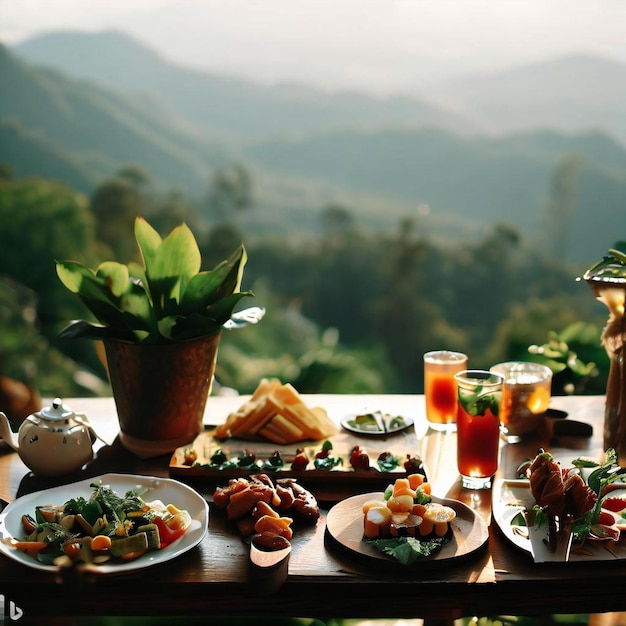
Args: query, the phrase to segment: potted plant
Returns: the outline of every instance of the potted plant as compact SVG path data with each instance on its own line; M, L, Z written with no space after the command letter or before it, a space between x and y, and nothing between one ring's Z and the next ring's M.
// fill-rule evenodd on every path
M237 316L232 313L242 298L254 295L249 291L241 292L240 287L247 256L243 245L211 271L201 271L201 254L191 231L184 222L163 239L144 218L138 217L134 225L134 233L143 264L133 263L126 265L112 261L103 262L94 270L74 261L57 261L56 269L61 282L79 297L97 321L76 320L59 333L60 338L89 338L103 341L108 372L120 422L120 438L124 446L143 458L165 454L191 441L201 430L205 406L211 387L222 328L236 326L235 320L239 317L242 323L259 321L264 309L251 309Z

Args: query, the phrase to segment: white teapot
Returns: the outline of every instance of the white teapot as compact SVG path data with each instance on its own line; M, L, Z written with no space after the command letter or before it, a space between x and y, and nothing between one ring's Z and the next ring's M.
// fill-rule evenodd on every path
M85 415L75 413L65 405L60 398L56 398L51 405L27 417L22 423L16 436L11 430L9 421L5 414L0 411L0 436L11 447L17 451L24 464L38 476L57 476L70 473L79 469L93 458L93 452L91 434L87 419Z

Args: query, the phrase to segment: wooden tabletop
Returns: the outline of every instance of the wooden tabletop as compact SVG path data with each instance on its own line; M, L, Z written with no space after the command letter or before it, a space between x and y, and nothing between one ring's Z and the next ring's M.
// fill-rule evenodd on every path
M425 424L423 396L405 395L366 396L322 395L302 397L309 406L323 406L336 421L349 413L378 410L413 417L416 421L414 443L416 453L422 456L434 495L456 499L472 508L489 526L489 539L483 548L469 558L420 567L378 567L341 549L325 537L325 512L342 498L359 492L359 486L346 480L330 489L312 487L324 513L315 527L299 530L293 540L287 580L277 593L268 595L249 582L248 548L211 502L215 482L201 477L189 483L210 502L209 531L200 545L175 560L133 573L110 576L66 572L63 577L29 568L0 556L0 594L30 617L76 615L145 615L278 616L330 618L422 618L435 621L451 620L468 615L598 612L626 610L626 567L620 561L607 563L534 564L529 553L514 546L491 521L491 490L472 492L462 489L456 466L456 434L431 431ZM75 411L86 414L98 434L111 445L95 443L95 459L78 473L58 479L43 479L32 475L11 447L0 445L0 495L8 500L46 488L110 472L168 477L170 456L141 461L123 448L117 439L118 427L113 399L65 399L65 403ZM514 479L517 466L543 448L549 450L564 464L579 456L601 458L604 396L553 397L552 407L567 412L568 418L548 418L545 428L528 440L517 444L502 444L498 477ZM204 419L208 425L220 423L246 399L241 397L210 397ZM553 436L556 421L581 421L593 426L593 437Z

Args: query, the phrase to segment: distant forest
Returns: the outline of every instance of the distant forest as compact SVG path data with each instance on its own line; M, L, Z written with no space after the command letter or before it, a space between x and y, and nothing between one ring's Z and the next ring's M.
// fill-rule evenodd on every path
M0 328L0 371L35 384L43 394L87 395L108 393L107 380L94 342L80 340L60 342L55 335L71 320L85 317L86 309L56 279L54 260L74 259L95 267L101 261L115 259L127 262L137 254L131 227L136 215L142 214L164 235L183 220L189 224L199 241L205 270L214 266L243 241L249 256L243 284L257 294L252 304L266 307L268 313L258 326L223 333L216 376L219 384L249 394L263 376L276 376L295 385L301 392L352 393L418 393L423 389L422 354L430 349L445 348L467 352L472 367L485 367L507 359L544 360L554 368L559 391L604 392L607 359L598 341L605 314L585 284L575 281L582 269L562 261L554 250L534 247L510 224L492 223L485 234L465 242L445 245L431 240L416 217L400 220L394 232L384 234L364 228L348 208L336 204L319 210L321 234L293 238L246 233L238 226L240 214L254 210L254 180L241 165L215 171L205 198L212 221L202 217L205 212L178 193L158 193L142 168L128 167L96 188L90 198L56 181L39 178L16 179L5 165L0 183L0 222L3 226L3 252L0 256L0 298L3 322ZM544 346L544 355L528 349L532 346ZM558 216L559 206L550 208Z
M479 90L457 89L450 98L465 98L467 118L453 113L444 103L405 97L380 99L361 94L327 94L299 86L265 87L175 66L120 33L45 35L11 50L0 44L0 83L7 86L0 99L0 222L3 238L0 265L0 373L35 384L43 395L108 394L109 390L97 343L82 340L60 342L56 335L71 320L86 316L86 309L59 283L54 260L75 259L94 267L104 260L130 261L137 254L132 225L137 214L145 217L164 235L184 220L197 236L206 270L212 268L243 242L249 254L243 284L268 311L260 325L223 333L216 372L219 385L248 394L263 376L276 376L302 392L411 393L423 391L422 353L445 347L468 353L471 367L486 367L506 359L541 359L553 367L556 392L604 393L608 361L599 340L607 313L578 277L616 241L625 239L626 161L623 87L626 67L600 59L567 58L481 83ZM557 76L569 87L558 93L541 85L553 85Z

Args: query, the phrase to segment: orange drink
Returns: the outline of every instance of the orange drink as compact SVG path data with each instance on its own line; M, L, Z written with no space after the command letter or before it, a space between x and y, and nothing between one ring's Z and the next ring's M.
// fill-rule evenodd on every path
M424 355L424 384L426 407L426 414L429 424L433 429L442 430L452 429L456 423L458 398L457 393L457 384L453 376L467 367L468 356L462 353L442 350L429 352Z
M458 387L457 442L457 465L462 478L462 487L473 489L490 488L491 480L498 468L500 429L499 409L501 398L502 383L504 378L500 373L479 370L466 370L455 375Z
M530 362L507 362L492 366L491 371L498 372L504 375L500 416L503 438L511 444L520 441L521 437L535 431L543 421L551 399L552 372L550 368L542 364Z

